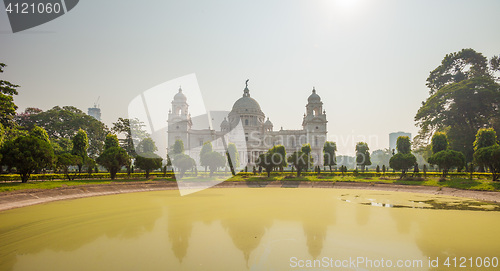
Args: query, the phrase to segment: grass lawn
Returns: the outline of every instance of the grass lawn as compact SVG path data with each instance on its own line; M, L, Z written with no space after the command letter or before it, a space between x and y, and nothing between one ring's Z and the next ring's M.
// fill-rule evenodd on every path
M265 174L259 175L237 175L228 180L229 181L255 182L264 181L300 181L323 182L353 182L398 184L407 185L417 185L454 188L468 190L495 191L500 191L500 182L492 182L491 180L482 178L469 180L471 179L460 177L449 177L444 181L440 181L438 177L418 178L401 180L397 177L374 177L352 176L308 176L296 177L287 172L283 174L273 174L269 179ZM0 192L30 189L51 189L66 186L89 185L94 185L127 182L142 182L147 181L144 179L119 179L112 181L109 179L100 179L86 180L85 179L72 181L62 180L40 181L32 181L27 183L15 182L0 183ZM175 181L171 178L157 178L154 181ZM183 180L195 180L200 178L191 177L187 177ZM222 181L225 179L219 179Z

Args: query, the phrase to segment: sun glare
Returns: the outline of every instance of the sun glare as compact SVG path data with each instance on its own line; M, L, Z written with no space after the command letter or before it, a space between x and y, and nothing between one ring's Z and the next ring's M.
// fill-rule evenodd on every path
M345 9L350 9L354 8L359 5L360 1L361 0L331 0L332 3L334 7Z

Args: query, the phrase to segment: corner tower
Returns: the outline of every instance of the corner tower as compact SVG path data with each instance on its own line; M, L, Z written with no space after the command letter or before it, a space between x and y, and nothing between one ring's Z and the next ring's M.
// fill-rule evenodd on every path
M306 106L306 113L304 116L302 125L305 132L306 132L307 142L311 145L312 151L315 161L315 165L321 165L323 161L323 156L322 154L323 146L326 140L327 132L327 126L326 113L322 107L323 104L320 97L316 92L315 88L313 86L312 94L308 98L308 102Z
M191 117L188 111L188 105L186 96L182 93L182 89L180 87L178 93L174 97L173 101L171 102L172 106L172 111L169 111L168 118L168 148L172 146L176 140L181 139L183 142L186 149L189 148L188 132L191 128L192 124Z

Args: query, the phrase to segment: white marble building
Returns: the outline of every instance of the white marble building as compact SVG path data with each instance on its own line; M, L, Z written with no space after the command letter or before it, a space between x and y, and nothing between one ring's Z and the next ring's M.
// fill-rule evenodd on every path
M240 119L244 132L244 140L236 144L242 165L253 165L259 154L264 153L275 145L284 144L288 156L302 147L303 144L310 143L315 164L322 163L323 158L322 151L327 134L327 123L326 114L322 107L323 103L313 87L312 93L308 98L306 109L302 122L302 130L275 130L271 121L266 117L259 104L255 99L251 98L249 90L247 86L243 92L243 96L235 102L230 112L220 111L209 112L214 129L209 128L207 115L193 118L189 114L188 98L182 93L182 89L174 96L171 110L168 116L168 147L173 146L174 142L180 138L183 142L187 153L197 160L197 154L204 142L212 141L213 149L221 153L225 152L223 145L220 140L215 140L238 126ZM245 149L246 144L246 151L240 151Z

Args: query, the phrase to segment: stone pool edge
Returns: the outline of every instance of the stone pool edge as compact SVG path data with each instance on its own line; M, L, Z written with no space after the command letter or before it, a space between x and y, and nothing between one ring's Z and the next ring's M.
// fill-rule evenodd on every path
M51 189L20 190L0 193L0 211L55 201L116 194L166 190L177 190L177 183L169 181L150 181L148 182L120 183L93 185L89 185L69 186ZM235 188L239 187L256 188L272 187L277 188L323 188L346 189L355 189L420 193L453 196L500 203L500 192L486 191L464 190L442 187L393 184L375 183L341 182L321 182L299 181L261 181L255 182L233 181L227 181L214 186L218 188Z

